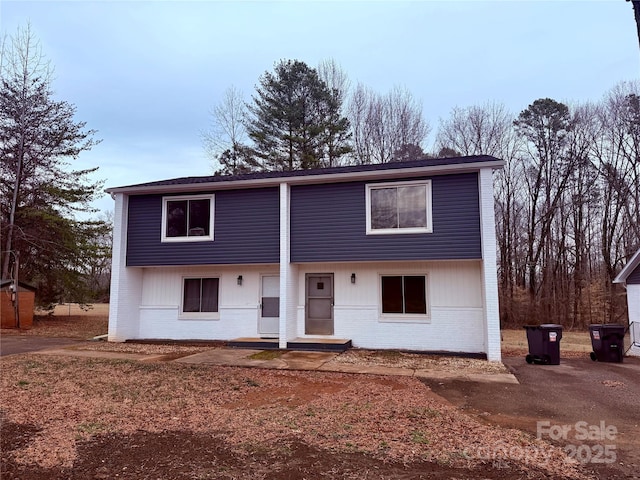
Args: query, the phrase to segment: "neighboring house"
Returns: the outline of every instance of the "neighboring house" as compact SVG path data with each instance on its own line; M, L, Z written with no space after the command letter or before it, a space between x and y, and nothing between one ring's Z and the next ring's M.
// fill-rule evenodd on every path
M15 328L28 329L32 328L34 312L35 293L36 288L24 282L18 282L17 289L14 280L7 279L5 280L0 280L0 323L2 328ZM16 304L18 308L16 319Z
M496 262L493 174L504 162L491 156L471 156L299 171L260 173L235 176L188 177L108 189L115 201L109 340L146 339L198 339L277 338L277 347L285 349L295 341L345 339L362 348L479 353L494 361L501 360Z
M640 249L632 257L613 281L615 283L620 283L624 285L626 289L627 296L628 316L630 328L630 339L632 343L628 355L640 356ZM630 348L627 344L624 348Z

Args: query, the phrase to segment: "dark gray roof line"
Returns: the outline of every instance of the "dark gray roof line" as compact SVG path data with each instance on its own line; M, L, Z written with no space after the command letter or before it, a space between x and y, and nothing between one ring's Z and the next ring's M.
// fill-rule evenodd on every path
M635 253L629 260L618 275L617 275L613 281L613 283L626 283L627 279L635 270L640 264L640 248Z
M192 191L198 187L209 185L222 188L228 188L234 185L246 187L262 185L274 185L288 179L293 183L329 183L333 181L347 181L353 177L363 176L368 178L383 177L399 174L407 174L411 176L417 173L445 173L451 171L477 170L484 167L491 167L500 168L504 165L503 161L495 157L486 155L457 157L426 159L376 164L345 166L302 170L259 172L237 175L184 177L111 188L106 189L106 193L146 193L166 191L176 191L181 187Z
M14 283L14 280L10 279L1 279L0 282L0 288L5 288L10 286L10 285ZM36 287L26 282L20 281L19 280L18 285L29 290L33 290L33 291L37 290Z

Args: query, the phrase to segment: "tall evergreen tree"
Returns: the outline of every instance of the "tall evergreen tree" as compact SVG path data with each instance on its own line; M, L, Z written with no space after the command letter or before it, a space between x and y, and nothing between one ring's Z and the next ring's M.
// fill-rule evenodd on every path
M261 161L263 169L269 171L280 171L315 168L336 164L337 158L349 152L348 137L349 124L347 119L340 115L340 98L320 79L316 70L297 60L279 61L272 73L266 72L262 76L252 103L249 107L250 116L247 122L247 131L254 144L253 151Z
M0 64L0 157L1 167L0 194L2 199L1 218L3 236L2 277L8 278L16 258L20 259L20 278L37 284L39 288L39 299L45 302L57 299L63 290L80 292L84 281L78 267L87 253L82 245L90 245L92 236L104 233L104 223L99 221L80 221L75 218L75 213L92 211L89 204L100 190L102 182L90 182L89 175L97 169L73 170L68 168L70 160L77 159L80 153L93 147L98 142L93 138L95 131L85 129L85 123L74 121L75 107L67 102L54 99L50 84L51 68L42 55L40 46L29 27L18 30L2 53Z

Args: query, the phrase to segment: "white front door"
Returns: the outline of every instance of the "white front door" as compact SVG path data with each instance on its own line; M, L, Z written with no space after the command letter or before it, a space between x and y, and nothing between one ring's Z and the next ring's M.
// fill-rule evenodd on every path
M261 277L261 289L260 310L258 326L258 332L261 337L276 338L279 336L279 320L280 280L278 275L265 275Z

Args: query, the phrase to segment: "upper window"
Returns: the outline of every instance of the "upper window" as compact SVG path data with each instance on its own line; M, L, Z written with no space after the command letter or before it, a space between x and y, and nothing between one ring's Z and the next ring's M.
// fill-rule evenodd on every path
M381 296L382 314L413 315L419 315L423 316L427 315L427 304L426 275L393 275L393 276L381 276Z
M213 240L213 227L214 195L207 195L205 196L173 197L163 197L163 220L162 241L194 241Z
M366 193L367 215L367 234L402 233L427 233L432 232L431 198L431 184L429 180L415 182L402 182L367 185Z

